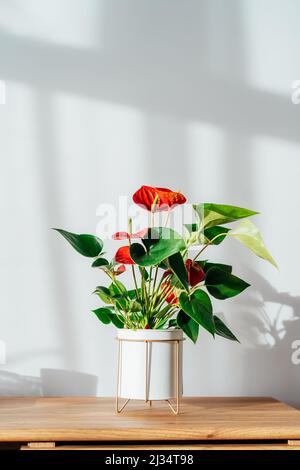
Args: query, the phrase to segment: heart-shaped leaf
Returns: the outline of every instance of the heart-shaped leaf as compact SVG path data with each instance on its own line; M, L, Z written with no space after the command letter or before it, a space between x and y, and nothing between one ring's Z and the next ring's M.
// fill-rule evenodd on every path
M179 302L181 309L197 323L207 330L214 336L215 330L214 322L212 312L212 305L209 296L203 290L197 289L189 298L188 293L182 292L179 297Z
M206 274L208 270L213 267L221 269L229 273L233 272L232 271L232 266L230 265L219 263L204 262L204 264L201 260L199 263L203 268ZM203 264L203 265L201 264L202 262Z
M187 291L189 290L188 279L188 274L181 254L179 253L175 253L175 254L169 257L168 259L171 270L173 271L178 279L182 285Z
M158 227L151 233L157 233L158 238L153 240L151 244L147 238L147 251L140 243L133 243L130 248L130 255L134 262L140 266L150 266L157 265L174 254L179 252L185 248L185 243L178 233L169 228Z
M211 267L206 274L205 284L209 293L218 299L226 299L237 295L251 285L248 283L224 270L217 267Z
M199 329L199 324L196 322L188 315L182 310L180 310L177 317L177 324L190 339L195 343L196 343L198 337Z
M106 307L101 307L103 308L99 308L93 311L97 317L101 322L105 324L109 324L111 322L110 315L112 313L110 309Z
M71 245L74 249L82 255L87 257L91 257L93 258L98 256L102 252L103 244L102 240L97 237L93 235L87 234L77 234L73 233L60 229L54 229L62 235Z
M277 267L277 264L268 251L265 245L261 235L258 229L254 223L248 220L241 222L238 227L230 232L230 235L235 238L261 258L266 260L270 262L273 266Z
M239 342L239 341L236 337L231 331L224 323L219 317L215 316L214 315L215 329L216 334L230 340Z
M100 268L108 265L109 263L107 259L103 258L98 258L92 263L91 267L98 267Z

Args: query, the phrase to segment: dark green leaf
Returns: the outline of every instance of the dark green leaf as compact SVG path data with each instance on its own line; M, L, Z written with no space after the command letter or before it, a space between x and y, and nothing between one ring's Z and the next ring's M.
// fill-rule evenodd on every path
M151 266L160 264L162 261L185 248L185 244L183 238L173 230L168 228L158 227L160 228L155 229L159 238L155 243L149 245L148 251L145 250L141 244L137 243L132 244L130 250L130 254L132 258L135 263L141 266Z
M91 267L100 267L107 266L109 263L107 259L103 258L98 258L92 263Z
M141 289L138 289L138 294L135 289L133 289L128 291L127 292L127 297L131 300L133 300L137 298L137 297L141 295Z
M205 281L208 292L216 298L219 299L226 299L237 295L251 285L235 276L223 270L216 267L211 267L207 272Z
M110 309L108 308L102 307L104 308L99 308L93 311L97 317L101 322L105 324L109 324L111 322L110 315L112 313Z
M175 328L177 327L178 329L177 320L175 319L170 319L168 324L168 328Z
M214 336L215 329L212 312L212 305L209 296L202 290L198 289L190 297L184 292L181 293L179 297L179 303L183 311L188 315L196 322L208 331Z
M201 265L205 272L206 274L208 270L213 267L220 269L229 273L233 272L232 271L232 266L224 264L218 263L203 262L205 263L202 265Z
M215 326L216 330L216 334L230 340L239 342L239 341L236 337L224 323L219 317L215 316L214 317Z
M188 315L182 310L180 310L177 317L177 324L190 339L195 343L196 343L198 337L199 329L199 324L197 323Z
M124 323L121 318L120 316L116 315L116 314L111 312L108 316L109 316L109 318L115 327L119 328L120 329L124 328Z
M71 245L74 249L82 255L88 257L97 257L101 252L103 247L103 243L101 239L93 235L87 234L76 234L60 229L54 229L62 235Z
M188 276L186 268L181 254L179 253L175 253L175 254L171 256L168 258L169 264L171 269L175 274L184 288L188 291L189 289L188 280Z
M204 229L204 233L205 241L204 243L211 242L216 236L217 238L211 243L218 246L225 238L230 229L219 226L214 226L209 228Z
M202 228L207 228L232 222L243 218L252 216L259 213L248 209L235 206L219 204L207 203L203 203L193 206L200 220Z

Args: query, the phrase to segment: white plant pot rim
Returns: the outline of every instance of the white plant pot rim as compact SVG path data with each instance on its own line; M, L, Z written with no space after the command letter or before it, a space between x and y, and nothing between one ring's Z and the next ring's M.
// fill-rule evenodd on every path
M181 341L184 339L182 330L180 329L157 330L153 329L139 329L135 330L127 329L117 329L117 338L125 340L139 340L144 341L149 340L160 341L158 340L167 341L177 340Z

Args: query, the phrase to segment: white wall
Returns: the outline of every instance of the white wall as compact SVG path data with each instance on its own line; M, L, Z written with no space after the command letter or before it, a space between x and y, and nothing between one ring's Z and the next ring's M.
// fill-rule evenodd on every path
M141 183L181 189L192 202L221 202L249 207L262 212L256 219L270 250L281 268L278 272L232 242L211 253L214 258L234 263L235 272L250 281L253 287L239 297L217 305L243 344L232 344L220 338L214 342L203 330L197 345L185 343L185 393L189 395L271 395L299 406L300 367L291 363L292 341L300 338L299 239L300 228L299 191L300 107L290 101L292 82L300 78L299 28L300 2L294 0L109 0L0 0L0 79L6 81L6 105L0 105L1 204L0 283L0 339L5 342L7 358L0 372L0 395L68 393L110 395L114 393L116 350L114 329L102 327L89 311L99 305L90 292L105 278L90 269L88 262L72 251L49 227L57 226L80 232L94 232L97 224L96 209L101 202L116 203L119 195L130 195ZM114 246L111 241L108 245L111 255Z

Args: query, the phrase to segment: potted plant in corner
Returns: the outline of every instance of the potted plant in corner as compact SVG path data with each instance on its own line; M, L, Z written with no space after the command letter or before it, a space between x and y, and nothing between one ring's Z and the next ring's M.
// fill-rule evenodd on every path
M168 400L182 394L182 345L183 333L195 343L200 328L207 330L213 337L220 336L232 341L239 341L234 334L219 317L213 313L212 298L224 300L236 296L249 287L248 283L233 274L231 265L216 263L206 258L210 245L219 245L229 237L236 239L258 256L276 266L275 262L269 253L257 228L249 218L258 213L251 210L234 206L209 203L193 204L196 222L185 224L181 234L167 226L155 226L155 214L164 211L170 212L174 207L185 203L186 199L181 193L162 188L143 186L133 196L133 201L151 213L152 225L136 233L132 230L132 221L128 225L128 232L118 232L113 235L114 240L124 240L124 245L120 247L111 261L104 257L102 239L90 234L76 234L60 229L55 229L82 255L93 259L92 267L101 269L109 279L108 286L97 286L94 292L105 305L95 309L94 313L103 324L113 324L117 329L117 337L122 343L117 395L125 399ZM132 273L132 284L128 289L118 278L128 269ZM240 224L230 229L223 226L240 220ZM189 253L196 247L198 252L193 256ZM175 354L174 343L178 347Z

